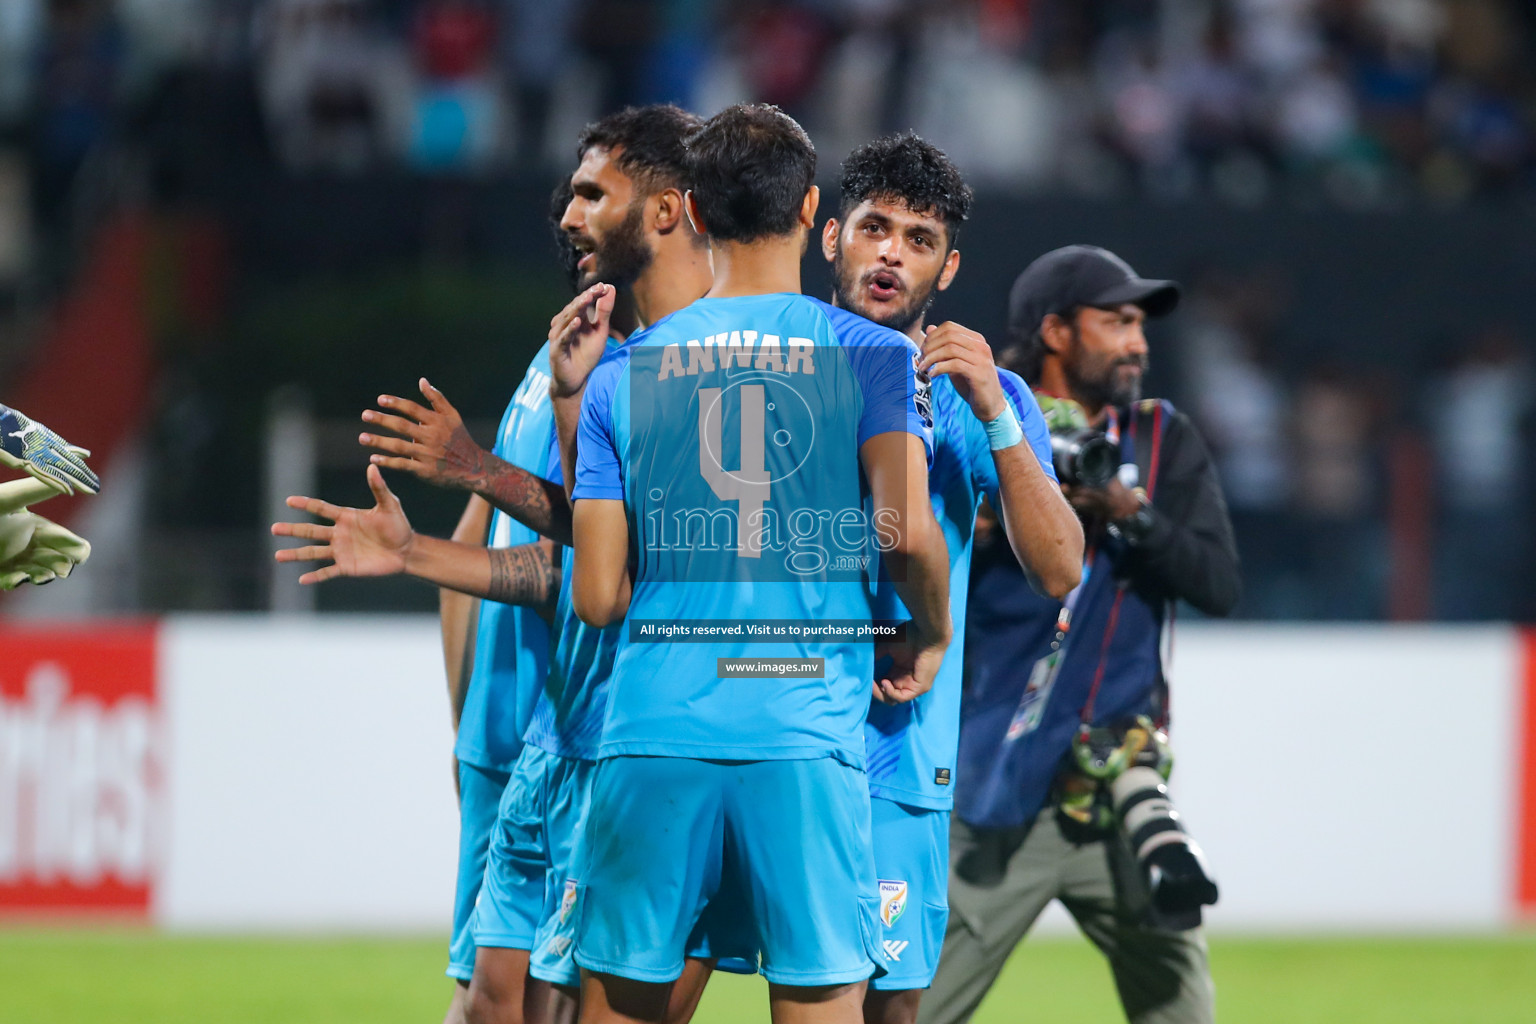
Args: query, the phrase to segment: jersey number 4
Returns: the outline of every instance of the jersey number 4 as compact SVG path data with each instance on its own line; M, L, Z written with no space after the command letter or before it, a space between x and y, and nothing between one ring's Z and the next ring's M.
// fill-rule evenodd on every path
M762 385L746 384L736 389L741 396L740 435L740 469L727 471L723 466L722 388L700 388L699 427L700 431L699 460L701 474L715 495L722 500L739 502L737 517L737 553L740 557L761 558L761 525L763 508L770 496L770 476L765 466L766 428L766 392Z

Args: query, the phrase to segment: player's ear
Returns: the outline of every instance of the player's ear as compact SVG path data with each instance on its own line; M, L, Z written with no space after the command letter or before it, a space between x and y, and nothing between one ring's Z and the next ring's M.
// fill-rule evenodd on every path
M819 206L819 188L813 184L808 190L803 200L799 218L801 225L808 230L814 230L815 215Z
M703 221L694 192L690 189L685 192L683 196L684 211L695 232L700 235L707 235L707 227Z
M823 229L821 241L821 246L824 257L829 263L836 258L838 235L841 229L840 222L835 218L829 218Z
M947 256L936 287L940 291L947 290L957 274L961 260L961 255L959 249L952 249Z
M662 189L654 198L656 206L654 221L656 232L666 234L684 223L685 217L683 195L681 191L675 188Z

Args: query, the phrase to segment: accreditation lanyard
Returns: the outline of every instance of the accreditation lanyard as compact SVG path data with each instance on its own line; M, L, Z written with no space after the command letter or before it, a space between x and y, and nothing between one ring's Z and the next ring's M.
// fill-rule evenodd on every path
M1090 580L1098 544L1090 543L1086 551L1080 583L1064 599L1049 652L1034 663L1026 686L1004 736L1005 743L1015 741L1033 732L1039 727L1064 661L1071 635L1072 616L1082 595ZM1109 645L1117 625L1125 588L1122 584L1117 590L1106 631L1099 664L1088 699L1082 711L1085 723L1091 717L1093 704L1103 677ZM1136 471L1135 450L1136 419L1132 416L1127 426L1121 466ZM1117 410L1110 406L1105 431L1106 439L1121 448L1121 428ZM1156 480L1154 466L1149 482Z

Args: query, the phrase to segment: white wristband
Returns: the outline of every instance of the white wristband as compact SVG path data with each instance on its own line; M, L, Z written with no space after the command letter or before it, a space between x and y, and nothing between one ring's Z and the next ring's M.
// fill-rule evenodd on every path
M1012 447L1023 441L1024 433L1012 406L1005 403L1003 412L993 420L983 425L988 438L990 450L996 451Z

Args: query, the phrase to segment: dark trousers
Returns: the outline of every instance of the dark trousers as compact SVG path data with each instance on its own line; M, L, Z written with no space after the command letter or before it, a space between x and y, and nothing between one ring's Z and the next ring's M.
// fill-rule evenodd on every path
M948 925L937 974L921 1005L919 1024L962 1024L970 1019L1013 951L1052 899L1060 899L1089 940L1108 958L1124 1011L1132 1024L1211 1024L1214 1020L1214 989L1202 930L1173 931L1148 922L1146 888L1128 850L1118 837L1080 844L1065 839L1049 806L1030 827L1014 829L978 829L952 818ZM1032 1021L1026 996L1011 1017L1021 1022Z

